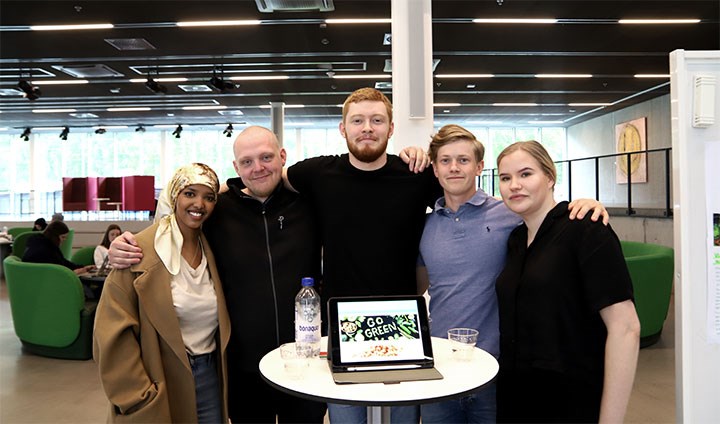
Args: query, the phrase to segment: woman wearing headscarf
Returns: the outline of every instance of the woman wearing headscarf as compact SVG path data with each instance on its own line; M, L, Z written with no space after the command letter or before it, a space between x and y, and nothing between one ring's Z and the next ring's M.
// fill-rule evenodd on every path
M69 229L65 223L61 221L53 221L46 227L42 233L33 235L28 238L25 251L22 257L22 262L41 263L50 263L64 266L72 270L78 275L86 273L93 269L94 265L85 266L71 262L65 258L59 247L67 237Z
M202 224L213 211L219 186L215 172L206 165L195 163L178 169L167 188L174 212L137 235L137 241L145 253L140 263L123 270L113 270L106 280L96 315L94 337L94 357L98 365L103 388L110 402L108 422L199 423L227 423L226 368L225 352L229 336L230 326L214 257L201 230Z

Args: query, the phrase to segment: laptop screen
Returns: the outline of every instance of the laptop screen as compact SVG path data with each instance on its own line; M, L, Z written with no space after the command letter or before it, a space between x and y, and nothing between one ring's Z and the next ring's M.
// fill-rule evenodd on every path
M423 296L409 296L403 297L387 296L385 297L369 297L335 298L329 300L330 338L330 355L334 366L423 363L432 362L432 351L428 328L426 307Z

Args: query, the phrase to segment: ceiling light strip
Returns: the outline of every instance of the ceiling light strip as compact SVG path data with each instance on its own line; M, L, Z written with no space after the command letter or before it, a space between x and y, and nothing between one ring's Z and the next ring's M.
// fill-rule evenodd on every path
M493 74L438 74L434 76L437 78L492 78L496 76Z
M670 78L670 74L635 74L634 77L637 78Z
M391 79L393 75L389 74L358 74L340 75L336 74L331 78L338 79Z
M537 103L492 103L492 106L501 107L528 107L539 106L539 104Z
M526 19L518 18L477 18L472 20L473 23L505 24L554 24L558 22L558 19L554 18L530 18Z
M385 24L392 23L391 18L368 18L366 19L325 19L325 23L330 24L378 24L380 23Z
M229 80L240 81L266 80L286 80L290 78L288 75L268 75L266 76L235 76L228 78Z
M76 112L76 109L70 108L66 108L64 109L34 109L33 108L32 113L67 113Z
M182 107L182 110L220 110L225 109L228 107L224 105L207 105L205 106L188 106Z
M104 29L110 29L114 28L114 25L109 23L104 23L100 24L88 24L66 25L35 25L28 27L32 30L39 31L64 30L81 30Z
M141 111L149 111L153 109L149 107L111 107L106 109L106 111L111 112L122 112Z
M699 19L622 19L618 20L618 24L694 24L699 23L702 21Z
M31 81L32 84L37 85L69 85L84 84L88 84L90 81L83 79L77 80L35 80Z
M262 20L222 20L220 21L191 21L177 22L175 26L182 27L204 27L227 26L247 26L258 25L262 24Z
M539 78L569 78L567 79L574 78L591 78L594 76L591 74L535 74L534 77Z

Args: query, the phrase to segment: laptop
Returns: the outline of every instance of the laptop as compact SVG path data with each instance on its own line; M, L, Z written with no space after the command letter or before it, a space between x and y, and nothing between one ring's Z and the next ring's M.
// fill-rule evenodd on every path
M334 381L338 384L365 383L397 383L403 381L432 380L443 379L442 374L434 367L434 363L426 303L423 296L410 295L405 296L351 297L336 297L328 300L328 361Z
M100 268L94 273L91 275L94 277L106 277L109 273L111 269L110 270L109 263L109 256L106 255L102 263Z

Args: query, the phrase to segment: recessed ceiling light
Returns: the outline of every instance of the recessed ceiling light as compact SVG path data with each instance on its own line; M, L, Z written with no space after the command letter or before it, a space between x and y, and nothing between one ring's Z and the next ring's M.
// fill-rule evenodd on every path
M243 112L241 110L235 109L233 110L218 110L218 113L224 116L238 116L243 115Z
M212 92L212 90L208 85L204 84L179 84L177 87L186 92Z
M83 119L94 118L98 118L99 116L92 113L70 113L69 115L75 118Z
M476 87L476 85L474 84L468 84L467 83L466 88L471 89L477 88Z
M23 94L22 90L2 88L4 89L0 89L0 96L16 96L21 95Z

